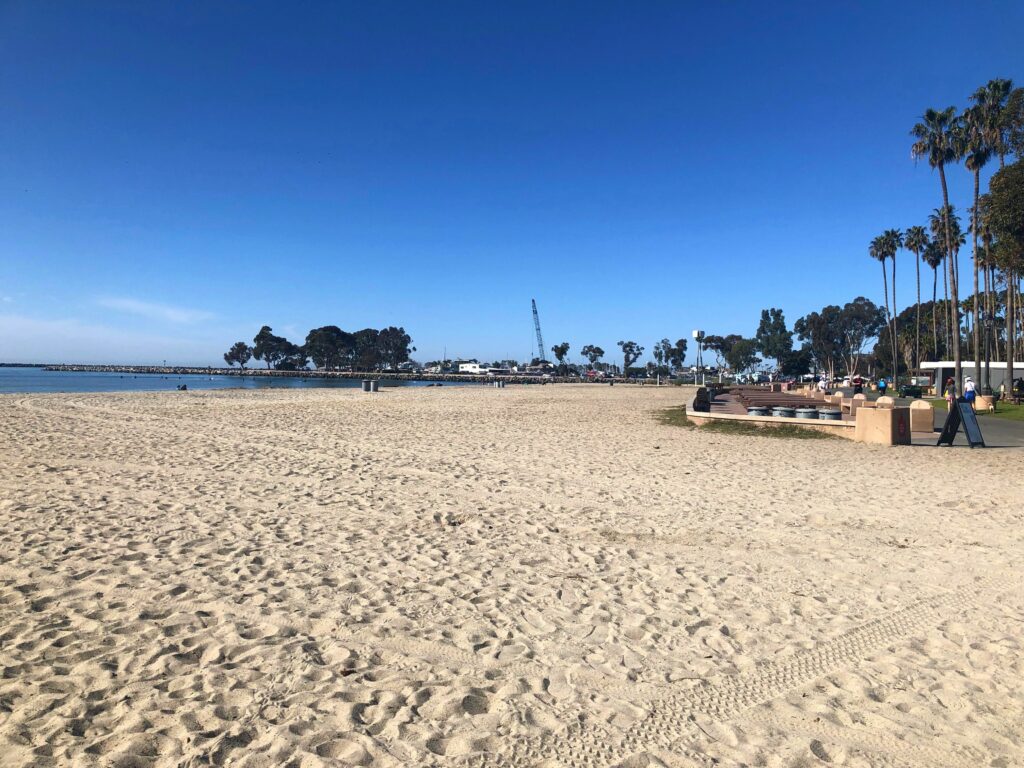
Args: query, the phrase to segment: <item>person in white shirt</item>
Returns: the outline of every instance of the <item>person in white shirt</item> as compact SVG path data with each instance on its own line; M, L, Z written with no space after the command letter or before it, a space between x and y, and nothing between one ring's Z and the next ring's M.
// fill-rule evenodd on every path
M974 405L976 394L976 388L972 378L968 376L965 378L964 389L964 400Z

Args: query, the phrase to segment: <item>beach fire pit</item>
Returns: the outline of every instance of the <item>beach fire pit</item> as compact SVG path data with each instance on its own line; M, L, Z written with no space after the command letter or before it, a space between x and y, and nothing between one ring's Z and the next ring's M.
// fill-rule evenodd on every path
M775 406L772 410L772 415L777 417L794 418L796 414L796 411L794 407L784 406Z

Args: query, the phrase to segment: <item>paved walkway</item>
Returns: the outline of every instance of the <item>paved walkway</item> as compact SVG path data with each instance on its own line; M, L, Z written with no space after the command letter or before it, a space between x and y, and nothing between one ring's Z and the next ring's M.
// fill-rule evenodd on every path
M1024 422L1012 421L994 417L987 414L979 414L979 423L987 448L1024 448ZM946 411L936 409L934 413L935 431L932 435L915 433L912 440L914 445L935 447L939 435L947 415ZM718 396L711 404L711 413L746 414L746 409L732 396L726 393ZM954 442L953 448L969 448L961 428ZM913 398L896 398L896 405L909 406ZM852 387L833 390L841 393L848 398L852 396ZM865 392L868 400L875 400L879 396L877 392Z
M985 414L979 414L978 422L987 448L1024 448L1024 422L1007 420ZM913 441L914 445L928 445L935 446L937 439L947 416L947 412L935 409L935 434L930 436L919 434L914 435ZM961 428L954 441L953 447L969 447Z

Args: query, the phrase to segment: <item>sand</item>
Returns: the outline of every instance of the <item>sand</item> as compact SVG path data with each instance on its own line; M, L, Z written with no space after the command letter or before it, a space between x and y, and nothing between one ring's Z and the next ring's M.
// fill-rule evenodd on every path
M4 766L315 766L319 765L586 766L699 765L1024 766L1023 454L1010 450L887 448L832 441L718 435L659 424L655 413L686 398L675 388L550 386L496 389L304 390L0 396L0 763Z

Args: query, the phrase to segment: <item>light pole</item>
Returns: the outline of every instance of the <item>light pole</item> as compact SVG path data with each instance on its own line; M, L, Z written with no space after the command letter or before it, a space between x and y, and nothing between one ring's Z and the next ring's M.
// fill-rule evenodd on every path
M696 329L692 331L692 337L697 343L697 368L701 375L701 386L705 386L705 378L703 368L702 348L705 335L703 330Z

